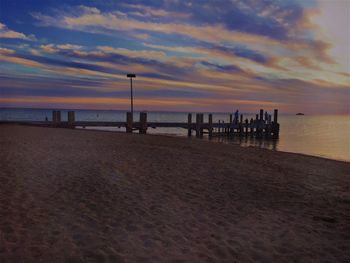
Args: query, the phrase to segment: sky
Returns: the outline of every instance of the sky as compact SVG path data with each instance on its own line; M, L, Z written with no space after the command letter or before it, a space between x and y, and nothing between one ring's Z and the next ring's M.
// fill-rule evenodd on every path
M217 112L229 112L239 109L243 112L255 112L261 108L269 111L276 108L285 113L303 112L307 114L350 114L350 0L151 0L147 1L131 0L59 0L0 0L0 107L62 108L71 109L111 109L128 110L130 106L130 83L125 74L135 73L136 77L133 82L135 110Z

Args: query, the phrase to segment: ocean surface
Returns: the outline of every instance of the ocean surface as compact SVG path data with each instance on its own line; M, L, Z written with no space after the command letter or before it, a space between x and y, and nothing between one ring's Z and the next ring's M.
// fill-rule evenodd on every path
M280 124L280 138L277 140L266 140L234 137L229 139L225 137L215 138L211 140L218 142L238 144L245 147L252 146L273 150L291 152L323 157L331 159L347 161L350 162L350 115L340 116L341 115L317 116L306 116L286 115L280 114L278 120ZM0 109L0 120L15 120L19 121L23 120L42 121L47 117L51 121L52 109L6 109ZM103 110L75 110L75 117L77 121L126 121L126 111ZM148 121L161 122L187 122L187 113L173 112L148 112ZM187 136L187 130L180 128L159 128L155 129L149 128L147 132L154 134L164 134L176 136ZM229 122L229 113L213 113L213 121L216 122L219 120ZM93 128L114 131L125 131L124 128L100 128ZM61 110L62 121L67 120L67 114L68 110ZM255 118L255 114L243 113L244 117ZM134 120L138 120L140 114L135 111ZM208 114L205 114L204 121L207 122ZM193 115L191 120L195 120L195 115Z

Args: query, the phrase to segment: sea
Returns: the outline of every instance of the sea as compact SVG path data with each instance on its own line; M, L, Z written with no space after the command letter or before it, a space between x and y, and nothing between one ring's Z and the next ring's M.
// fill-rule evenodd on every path
M223 137L213 137L211 141L229 144L237 144L243 147L258 147L278 151L298 153L309 155L350 162L350 115L322 115L318 116L314 115L292 115L281 113L278 118L280 125L280 134L279 139L275 140L258 139L242 137L243 138L235 137L231 138ZM0 121L43 121L46 119L51 120L53 109L29 109L7 108L0 108ZM75 110L75 121L126 121L126 112L115 110ZM187 122L187 112L157 112L149 111L147 117L148 121L153 122ZM186 137L187 135L187 130L180 128L149 128L147 133ZM213 113L213 122L222 121L229 122L229 113ZM114 131L125 131L125 128L103 127L91 127L91 129ZM62 121L67 120L67 114L69 109L61 109L61 117ZM255 118L255 113L243 113L244 118ZM139 112L134 112L134 120L138 120L139 116ZM204 114L204 122L208 120L208 114ZM205 135L204 140L210 140ZM196 119L194 114L192 120Z

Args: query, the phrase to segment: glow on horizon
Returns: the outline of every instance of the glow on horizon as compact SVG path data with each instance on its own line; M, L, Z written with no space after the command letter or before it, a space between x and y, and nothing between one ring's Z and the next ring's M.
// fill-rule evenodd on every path
M0 17L0 107L57 107L108 109L129 109L129 83L125 76L129 72L138 74L135 83L135 107L139 110L203 111L224 112L239 108L244 111L254 111L262 107L269 109L277 108L286 113L304 112L308 114L350 114L350 32L347 26L350 22L350 2L337 0L279 1L270 0L257 5L252 1L236 1L218 0L214 9L212 1L178 1L164 0L155 5L145 1L119 1L114 3L91 0L87 1L77 0L73 6L70 1L40 4L33 0L26 2L3 0L2 7L5 11Z

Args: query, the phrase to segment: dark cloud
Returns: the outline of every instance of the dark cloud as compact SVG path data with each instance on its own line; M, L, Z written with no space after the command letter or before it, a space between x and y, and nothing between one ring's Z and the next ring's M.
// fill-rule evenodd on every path
M162 62L157 60L134 57L130 57L119 54L111 53L100 53L99 55L95 52L77 53L72 50L58 50L53 57L35 55L26 53L25 54L21 53L14 54L15 57L26 59L48 65L66 68L67 67L71 68L88 70L112 74L119 74L123 75L127 73L124 71L94 64L94 62L106 62L118 65L143 65L158 71L158 73L138 72L142 76L167 80L178 80L187 76L189 76L196 70L193 68L179 67L173 64ZM72 61L72 59L77 59L89 61L90 62L80 62Z
M147 6L151 6L154 8L162 8L168 11L179 12L189 14L188 19L184 21L183 17L176 22L183 23L183 22L200 25L206 25L219 24L224 25L227 29L232 30L266 36L274 39L283 40L287 39L289 30L293 28L303 17L303 8L299 1L284 0L286 1L266 0L257 1L249 0L239 0L235 1L221 0L215 0L209 1L205 0L187 1L171 1L166 0L162 1L147 1ZM128 1L128 3L137 4L145 4L144 1Z
M57 58L53 58L34 55L26 54L17 54L14 56L34 61L40 63L54 66L65 67L69 67L79 69L83 69L102 72L109 73L121 73L117 71L106 67L105 67L88 63L77 62L73 61L65 60Z
M237 66L233 65L220 65L212 63L206 61L202 61L201 64L207 67L216 71L224 72L229 73L233 73L242 72L242 69Z
M217 45L215 46L211 46L207 43L206 46L212 49L220 51L236 56L245 58L261 64L267 64L271 59L264 55L256 51L247 48L243 46L229 47L221 46Z
M280 40L285 40L289 38L289 32L303 19L304 13L304 8L301 1L285 0L262 0L258 1L252 0L236 0L232 1L226 0L218 0L174 1L168 0L158 1L144 1L140 0L132 1L70 1L65 0L63 5L57 8L67 14L75 15L86 11L72 7L82 5L92 8L96 8L103 12L119 12L119 16L123 15L135 18L140 21L148 22L175 23L197 25L222 25L229 30L231 30L264 36ZM155 17L149 16L145 17L139 16L134 17L132 13L136 11L134 6L140 6L138 12L142 14L142 6L153 9L182 14L178 16L167 16ZM109 29L104 29L104 33L108 33ZM305 0L304 4L313 0ZM115 30L111 30L111 34L115 34Z
M45 78L45 82L41 76L25 77L22 78L18 77L0 76L0 87L2 96L53 96L66 97L74 96L95 97L129 98L130 95L129 86L125 84L125 90L102 90L98 89L109 80L102 80L98 81L90 80L83 80L74 79L70 80L66 79L60 79L53 77L49 78ZM176 90L172 89L167 89L150 90L143 90L135 89L133 94L137 97L166 98L186 98L190 97L203 98L209 98L214 96L214 94L203 91L187 91L186 88L181 88Z
M171 63L162 62L155 59L148 59L140 57L131 57L120 54L114 53L98 53L94 52L78 53L71 50L59 50L58 53L59 54L69 58L85 59L90 61L107 62L122 65L142 65L147 66L154 69L158 71L158 73L147 73L139 72L144 76L164 79L173 80L190 75L194 68L179 67ZM108 70L104 69L103 72L108 72ZM118 71L120 74L125 72Z

